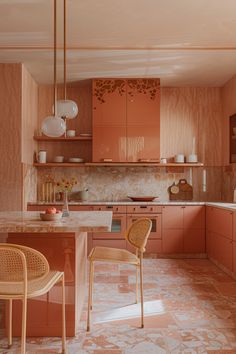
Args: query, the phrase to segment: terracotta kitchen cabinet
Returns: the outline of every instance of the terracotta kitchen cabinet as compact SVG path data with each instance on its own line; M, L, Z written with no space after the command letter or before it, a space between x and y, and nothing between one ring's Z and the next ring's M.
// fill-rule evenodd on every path
M233 242L233 272L236 276L236 242Z
M163 253L172 254L183 253L183 229L163 229L162 238L162 247Z
M206 253L205 230L205 206L188 206L183 209L184 211L184 222L183 220L184 227L184 253Z
M233 213L232 211L221 208L211 207L212 206L207 206L207 212L206 210L207 220L207 230L211 230L210 231L224 236L232 240L233 236Z
M205 253L205 206L163 206L163 212L162 216L163 220L163 231L162 235L163 243L163 253Z
M208 256L224 267L230 271L234 270L233 269L233 220L233 212L225 209L207 206L206 217L207 241L207 252Z
M114 162L136 162L141 159L150 160L159 160L160 154L160 83L159 79L96 79L93 82L93 162L102 162L106 159L110 159Z
M159 160L160 156L160 90L159 86L160 84L159 79L128 79L127 82L127 162L133 162L138 161L141 159L148 159Z
M163 206L162 220L163 224L163 229L183 229L183 207L181 206Z

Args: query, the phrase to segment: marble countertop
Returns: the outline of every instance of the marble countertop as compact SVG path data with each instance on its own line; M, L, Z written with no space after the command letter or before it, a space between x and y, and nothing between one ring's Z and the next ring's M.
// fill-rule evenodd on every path
M236 203L232 203L220 202L206 202L205 205L210 206L226 209L234 211L236 211Z
M172 205L192 206L197 205L204 205L217 207L226 209L234 211L236 211L236 203L219 202L214 202L192 201L161 201L157 200L152 202L133 202L129 200L122 200L120 201L79 201L72 201L68 204L71 205L86 206L101 205L122 205L127 206L132 205L157 205L161 206ZM32 203L28 203L28 205L33 205L37 206L44 205L61 205L64 203L60 202L51 203L39 202L30 202Z
M126 205L124 206L133 205L183 205L204 205L207 203L200 201L158 201L158 200L151 202L133 202L130 200L122 200L120 201L71 201L70 200L69 205L93 206L94 205ZM45 205L63 205L63 203L61 202L52 202L48 203L42 202L29 202L28 205L38 205L36 206Z
M112 211L90 211L70 212L70 217L64 217L58 221L41 221L38 210L37 212L0 212L0 233L18 232L29 233L52 233L75 232L109 232L111 229L112 215Z

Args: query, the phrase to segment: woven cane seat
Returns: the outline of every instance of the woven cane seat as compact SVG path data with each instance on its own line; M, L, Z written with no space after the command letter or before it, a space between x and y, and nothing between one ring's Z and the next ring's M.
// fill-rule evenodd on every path
M139 258L134 254L126 250L122 249L113 248L105 247L100 247L96 246L98 247L93 248L89 256L89 260L96 261L113 262L121 263L125 263L137 265L139 264Z

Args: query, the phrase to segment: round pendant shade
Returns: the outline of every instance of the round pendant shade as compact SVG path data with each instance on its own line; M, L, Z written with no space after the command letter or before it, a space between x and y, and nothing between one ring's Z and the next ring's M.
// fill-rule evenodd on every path
M66 130L66 126L65 121L61 118L57 116L48 116L43 120L41 128L43 134L49 137L58 137L62 136L65 132Z
M61 117L65 117L68 119L72 119L76 117L78 113L78 107L75 101L69 100L65 99L67 100L58 100L56 104L57 104L57 115Z

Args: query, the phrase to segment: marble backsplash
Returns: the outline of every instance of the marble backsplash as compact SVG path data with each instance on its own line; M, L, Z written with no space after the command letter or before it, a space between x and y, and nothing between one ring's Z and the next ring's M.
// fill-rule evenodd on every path
M160 200L165 201L169 200L168 187L174 182L178 183L179 179L184 178L190 183L192 178L194 195L193 200L212 201L217 201L221 200L221 195L222 167L206 167L207 175L207 192L202 192L202 176L203 168L178 168L170 169L154 167L85 167L81 168L68 169L64 168L38 169L38 194L37 199L40 200L41 188L42 184L49 176L56 181L63 179L61 178L70 179L74 176L79 183L73 187L73 192L88 188L89 192L89 200L98 201L114 201L126 199L128 195L152 195L158 196ZM33 194L28 196L33 199ZM36 201L32 199L28 201Z

